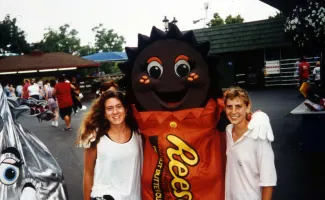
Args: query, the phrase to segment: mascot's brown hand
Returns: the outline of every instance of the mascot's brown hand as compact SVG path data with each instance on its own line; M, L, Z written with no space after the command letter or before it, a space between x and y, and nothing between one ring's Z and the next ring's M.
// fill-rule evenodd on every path
M220 118L217 125L217 129L221 132L225 132L225 130L228 124L230 124L230 122L227 117L225 111L222 111L220 114Z

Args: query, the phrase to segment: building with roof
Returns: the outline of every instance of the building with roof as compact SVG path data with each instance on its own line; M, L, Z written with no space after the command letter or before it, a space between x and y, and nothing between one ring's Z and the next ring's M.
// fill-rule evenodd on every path
M221 80L221 87L229 87L235 83L244 84L254 84L257 86L296 86L298 82L298 75L295 74L296 69L294 66L295 63L302 55L307 56L312 68L315 66L316 61L319 61L319 53L310 49L302 53L292 45L292 39L287 37L284 31L285 18L277 18L275 19L270 19L245 23L224 25L196 30L193 30L196 37L199 42L206 41L210 41L210 54L218 55L220 59L218 67L225 79Z
M261 1L275 8L276 8L284 13L287 13L291 11L295 6L299 4L306 3L307 0L275 0L259 0Z
M24 78L35 78L50 77L54 78L60 74L75 75L78 73L78 69L81 69L93 67L98 67L99 63L84 59L67 53L59 52L48 53L44 53L38 50L36 50L26 55L16 56L0 57L0 79L1 83L21 83Z

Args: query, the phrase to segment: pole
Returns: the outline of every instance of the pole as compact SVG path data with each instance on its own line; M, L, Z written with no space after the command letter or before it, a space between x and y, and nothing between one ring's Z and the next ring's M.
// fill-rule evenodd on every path
M321 51L320 62L320 64L321 68L320 66L321 81L321 87L324 88L325 88L325 72L324 57L324 46Z
M206 26L207 13L207 9L205 9L205 13L204 24L203 28L207 27Z
M264 88L266 85L266 77L265 79L266 72L265 74L266 70L266 51L264 47L263 49L263 55L264 61L263 66L264 64L263 69L263 78Z

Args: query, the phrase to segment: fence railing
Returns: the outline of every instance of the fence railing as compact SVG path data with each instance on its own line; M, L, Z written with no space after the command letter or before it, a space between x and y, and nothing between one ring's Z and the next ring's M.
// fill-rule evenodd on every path
M98 77L88 77L80 78L79 81L79 86L81 91L84 92L88 92L92 90L93 84L96 80L96 82L105 81L114 80L118 80L124 76L124 74L105 74L107 75L102 75Z
M294 67L297 60L299 60L299 58L293 58L291 59L284 59L280 60L280 73L278 74L270 74L265 76L265 85L266 87L279 86L295 86L299 84L299 80L298 67ZM319 57L309 57L311 58L307 58L307 61L310 65L310 80L311 84L315 84L312 77L312 73L314 68L317 61L321 61Z
M238 85L244 85L246 81L246 75L244 74L236 74L236 79L238 80L236 80Z

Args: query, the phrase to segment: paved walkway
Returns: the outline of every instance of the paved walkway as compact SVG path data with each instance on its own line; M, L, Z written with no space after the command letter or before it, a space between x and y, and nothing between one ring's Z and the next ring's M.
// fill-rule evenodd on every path
M290 111L300 104L304 99L298 96L296 89L268 89L266 90L249 92L253 102L253 110L261 109L269 115L275 136L275 140L273 147L275 154L278 179L278 185L275 189L274 200L286 200L290 199L301 200L323 199L316 197L325 189L324 178L325 157L324 155L325 144L324 139L325 131L320 131L321 125L325 123L324 118L315 117L311 119L296 115L291 115ZM21 119L21 123L38 137L49 149L57 160L64 173L67 184L68 194L71 200L79 200L83 199L82 190L83 158L83 150L79 148L74 147L73 143L76 137L76 132L82 119L82 115L87 111L81 111L77 115L72 117L72 131L66 132L61 130L64 126L64 122L61 120L59 128L51 127L49 122L44 122L38 125L35 118L27 118ZM93 99L89 98L83 103L89 108Z

